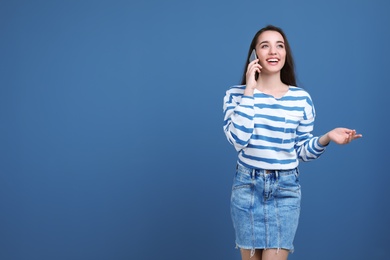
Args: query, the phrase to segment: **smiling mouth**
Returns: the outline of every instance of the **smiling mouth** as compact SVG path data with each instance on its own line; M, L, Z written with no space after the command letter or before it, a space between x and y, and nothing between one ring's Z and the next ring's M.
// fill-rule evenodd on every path
M267 62L273 65L276 65L279 61L279 60L275 58L270 58L272 59L267 59Z
M273 66L278 65L279 61L279 59L275 58L270 58L272 59L268 59L266 60L268 64Z

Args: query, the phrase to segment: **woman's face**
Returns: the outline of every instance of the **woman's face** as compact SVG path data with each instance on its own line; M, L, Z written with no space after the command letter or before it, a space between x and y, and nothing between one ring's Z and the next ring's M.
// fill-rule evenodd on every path
M262 67L262 73L272 74L273 73L280 72L283 67L285 63L286 56L286 52L284 40L282 36L279 32L275 31L265 31L258 36L256 47L256 52L259 59L259 62Z

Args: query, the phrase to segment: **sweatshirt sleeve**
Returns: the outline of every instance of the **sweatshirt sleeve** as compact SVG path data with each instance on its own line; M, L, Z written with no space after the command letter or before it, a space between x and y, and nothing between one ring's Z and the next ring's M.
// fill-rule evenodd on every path
M239 151L247 146L253 133L254 125L253 117L254 119L254 98L250 96L243 96L243 87L233 87L227 91L224 100L223 110L224 114L224 124L223 126L225 134L229 142L234 146L237 151Z
M295 143L295 149L297 153L298 159L302 161L310 161L315 159L319 157L324 152L326 147L321 145L319 142L319 137L311 135L312 130L313 132L315 117L315 111L314 106L310 97L308 95L306 102L303 121L301 120L297 129L297 133Z

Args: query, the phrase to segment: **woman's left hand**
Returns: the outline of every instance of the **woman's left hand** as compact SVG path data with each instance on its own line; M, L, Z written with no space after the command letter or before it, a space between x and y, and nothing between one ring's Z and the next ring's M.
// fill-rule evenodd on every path
M352 130L347 128L336 128L330 131L326 134L330 141L332 141L337 144L347 144L354 140L362 137L362 134L358 134L357 135L356 130Z

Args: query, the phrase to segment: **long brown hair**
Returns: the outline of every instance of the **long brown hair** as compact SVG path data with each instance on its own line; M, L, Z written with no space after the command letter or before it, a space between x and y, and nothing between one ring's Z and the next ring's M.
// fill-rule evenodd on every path
M293 86L297 86L296 79L295 75L294 62L291 49L285 34L281 28L272 25L268 25L257 32L253 38L247 56L243 74L241 84L244 85L246 84L246 72L249 62L249 58L252 51L256 46L258 38L260 34L266 31L275 31L281 34L283 38L286 51L286 58L285 63L281 71L281 80L284 84Z

